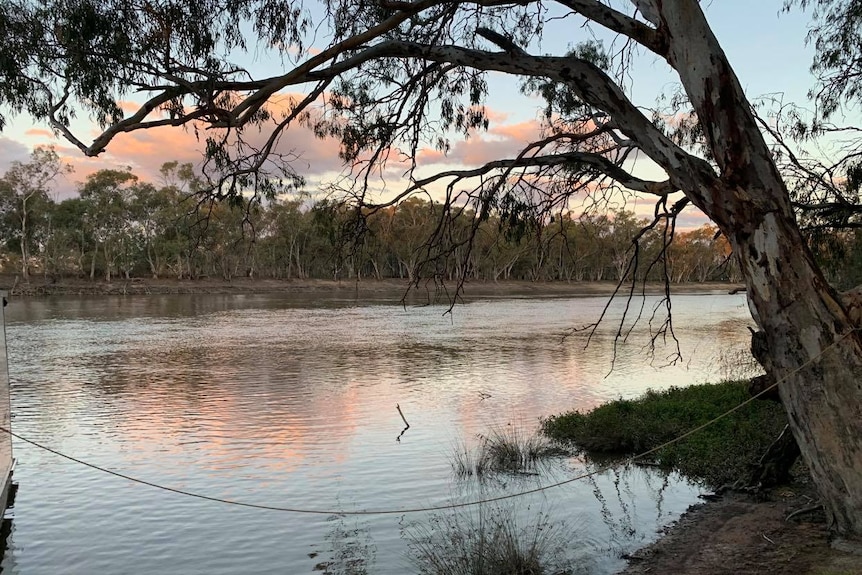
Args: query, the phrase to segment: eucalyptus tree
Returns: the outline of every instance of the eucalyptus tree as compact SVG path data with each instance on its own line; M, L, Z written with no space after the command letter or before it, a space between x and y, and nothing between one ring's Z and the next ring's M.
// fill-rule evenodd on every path
M531 251L524 238L513 236L508 229L501 224L496 216L492 216L479 227L477 236L474 242L474 249L478 254L478 264L483 277L494 281L513 279L513 271L517 264Z
M193 164L169 161L162 164L159 170L159 179L162 186L160 193L167 195L175 200L175 204L171 207L164 205L159 217L159 227L162 233L158 238L158 249L169 273L178 279L197 277L202 255L201 245L209 231L206 207L211 205L212 198L202 197L201 192L205 184L196 172Z
M612 224L607 214L599 214L585 213L578 218L578 228L580 232L575 235L577 242L575 247L578 260L586 274L586 279L593 281L602 281L608 279L613 246L609 237Z
M32 251L38 242L44 244L45 237L39 238L40 233L45 234L51 204L50 191L57 177L69 170L68 165L61 161L57 153L52 148L36 148L32 153L29 162L13 162L0 181L0 214L6 221L4 227L8 234L7 243L13 242L18 244L21 260L21 273L24 281L29 281Z
M57 276L70 275L82 277L87 275L88 265L86 261L87 255L92 253L94 246L94 239L90 229L86 224L87 202L78 197L72 197L64 200L55 205L51 213L52 232L49 238L46 248L48 255L48 273Z
M699 228L686 232L680 233L669 250L670 260L669 273L673 282L688 282L692 281L707 282L722 266L726 256L722 251L720 245L721 236L716 234L716 228L706 224Z
M100 258L103 265L102 272L106 281L111 281L121 269L128 278L130 274L133 256L130 252L134 250L136 243L136 227L132 219L130 207L140 180L128 170L101 170L87 176L78 191L84 206L83 225L92 236L93 244L90 256L90 279L94 279Z
M398 269L399 277L406 277L413 282L420 261L424 258L423 248L431 235L435 225L434 204L419 197L414 196L398 204L392 218L391 227L392 240L390 245L399 264Z
M258 240L261 244L262 257L271 276L277 278L291 279L301 273L304 247L307 243L308 228L301 207L301 202L297 200L278 200L269 205L265 213L265 221Z
M528 0L327 0L320 7L272 0L169 0L135 3L116 0L7 0L0 9L5 34L0 39L0 96L12 113L25 111L46 122L86 155L99 155L120 134L181 124L199 130L206 142L206 168L215 197L230 197L250 188L264 194L298 185L302 180L280 140L304 126L341 141L341 157L354 171L342 190L365 209L380 209L435 185L443 187L440 220L431 237L445 240L447 227L465 204L475 211L474 230L493 212L515 221L522 212L559 210L575 192L599 195L615 188L655 198L654 226L665 226L672 240L675 216L693 204L705 213L725 236L739 264L754 319L765 334L768 370L774 374L803 456L820 491L832 527L841 533L862 535L862 337L850 300L844 299L827 283L797 224L789 192L740 83L697 0L557 0L553 3ZM510 76L547 99L549 107L542 136L511 157L433 175L418 171L423 145L449 149L451 138L485 128L490 121L482 106L489 94L487 73ZM624 64L639 51L660 62L678 78L698 127L698 146L692 149L657 117L648 117L626 89ZM562 26L574 38L585 23L618 36L613 50L603 51L595 42L553 55L537 55L536 42L547 27ZM252 47L252 36L262 49L281 50L284 68L271 75L255 76L232 56ZM386 201L377 199L374 175L399 162L405 185ZM628 160L635 155L651 159L664 173L651 181L632 172ZM88 113L103 129L90 141L73 118ZM119 102L133 92L140 98L137 109L126 113ZM850 0L832 0L834 6L856 5ZM452 252L445 247L434 253L444 256ZM432 260L424 273L435 273Z
M176 187L172 186L157 187L149 183L141 182L132 187L127 206L128 216L131 226L132 236L137 238L141 246L141 253L145 259L151 276L157 278L166 275L169 265L181 258L181 239L179 231L185 216L183 197Z

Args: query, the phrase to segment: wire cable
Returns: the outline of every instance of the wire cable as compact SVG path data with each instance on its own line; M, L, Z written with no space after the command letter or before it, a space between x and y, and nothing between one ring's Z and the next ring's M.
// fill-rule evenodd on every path
M0 430L21 441L65 459L100 472L136 483L183 496L245 508L301 514L350 516L365 515L402 515L456 509L503 501L537 493L562 486L591 477L634 462L682 440L714 424L764 395L788 379L818 360L830 350L859 329L854 328L836 340L815 356L777 381L741 403L708 421L676 437L646 451L619 461L599 467L562 481L519 492L472 501L433 506L392 509L341 510L314 509L261 504L222 498L171 487L108 469L61 452L50 447L24 437L0 425Z

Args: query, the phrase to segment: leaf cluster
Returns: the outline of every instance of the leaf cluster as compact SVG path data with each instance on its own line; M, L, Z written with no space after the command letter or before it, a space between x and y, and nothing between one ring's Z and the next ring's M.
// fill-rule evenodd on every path
M38 119L52 118L67 127L80 110L85 112L102 127L118 122L123 116L122 99L138 90L173 84L180 87L198 84L194 91L199 101L212 100L215 96L206 83L239 76L241 68L231 63L229 54L248 49L248 37L254 37L271 47L301 46L311 19L301 5L281 0L143 0L132 2L117 0L9 0L0 5L0 102L14 113L26 112ZM174 110L183 108L179 101L173 101Z
M862 0L786 0L784 7L787 11L795 6L812 11L813 24L808 35L808 41L814 44L816 52L811 69L818 79L818 85L809 93L818 103L820 115L827 120L842 109L845 104L854 105L862 98Z

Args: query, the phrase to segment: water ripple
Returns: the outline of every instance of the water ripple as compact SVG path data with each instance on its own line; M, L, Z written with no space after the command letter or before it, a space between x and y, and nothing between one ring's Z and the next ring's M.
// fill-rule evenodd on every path
M262 504L352 510L443 505L547 484L583 470L582 461L562 461L538 477L505 476L483 483L456 479L450 463L453 446L511 422L530 430L540 417L577 407L587 408L609 398L711 378L717 350L745 345L745 308L740 297L679 298L675 302L677 329L686 351L697 350L688 363L666 371L651 368L643 353L644 333L637 332L619 352L615 370L609 375L613 326L605 325L585 352L582 340L562 339L565 330L594 320L605 302L600 298L492 301L465 305L443 318L444 308L361 305L348 301L312 302L273 296L155 296L151 298L77 298L21 301L9 306L8 340L15 430L23 435L110 469L177 488ZM168 494L101 475L15 441L20 485L15 524L3 568L7 573L310 573L316 564L359 552L369 572L394 575L410 571L400 517L299 516L227 507ZM696 489L682 481L633 469L526 498L517 503L525 515L541 507L570 531L570 558L606 574L620 566L619 555L639 547L689 503ZM404 424L394 405L398 404L411 427L399 438Z

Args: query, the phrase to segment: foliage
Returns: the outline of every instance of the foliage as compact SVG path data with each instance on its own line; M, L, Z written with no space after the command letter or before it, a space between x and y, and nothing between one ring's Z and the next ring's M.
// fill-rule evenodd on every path
M354 235L355 220L344 204L288 197L263 203L246 202L234 208L218 203L199 204L193 193L201 184L188 164L165 163L160 186L141 181L129 170L103 170L89 175L78 189L78 196L57 202L44 189L28 203L27 258L20 255L20 186L13 172L0 179L0 228L6 246L4 271L10 272L24 260L30 261L28 268L53 278L68 276L111 279L141 277L220 277L227 280L240 276L283 279L300 278L413 278L425 265L446 281L463 276L478 280L587 281L618 280L624 274L631 251L631 237L646 223L625 210L608 216L566 215L551 222L537 221L515 238L500 214L491 211L477 227L475 245L467 258L462 257L463 242L476 218L474 212L466 211L456 218L448 240L440 242L450 253L440 264L429 252L428 240L443 215L441 205L413 197L395 206L362 214L365 228L359 245L344 240ZM692 231L680 232L668 255L671 281L683 282L737 279L734 268L726 266L726 246L709 225ZM651 255L660 249L660 239L651 233L642 238L643 250ZM644 273L639 277L660 282L658 270Z
M600 406L586 413L573 412L552 417L543 422L543 431L556 440L572 444L589 455L603 455L626 456L639 454L657 447L705 423L737 406L749 398L745 382L733 381L717 384L694 385L684 388L671 388L661 392L650 390L642 397L632 400L619 399ZM787 423L786 413L778 403L762 400L756 400L706 428L679 442L659 450L648 458L663 467L676 469L685 475L715 487L744 477L750 466L756 463Z
M840 290L849 289L862 284L862 228L848 231L841 231L830 233L819 233L811 237L812 249L830 283Z
M818 78L818 88L810 94L816 99L823 118L828 118L840 110L845 102L852 104L862 98L862 84L859 73L862 65L862 3L858 0L785 0L785 10L797 5L804 9L812 9L813 23L808 38L813 43L816 50L815 58L811 68Z
M551 524L543 513L536 514L529 524L523 525L518 519L513 508L484 505L477 509L457 510L449 513L432 515L427 523L409 525L404 532L409 543L413 560L422 575L550 575L567 572L560 567L564 542L558 525Z
M49 191L54 181L60 174L69 170L52 148L37 148L32 152L30 162L13 162L0 181L0 236L10 248L17 247L21 257L20 266L25 281L29 276L31 254L39 245L47 243L50 239L51 232Z

